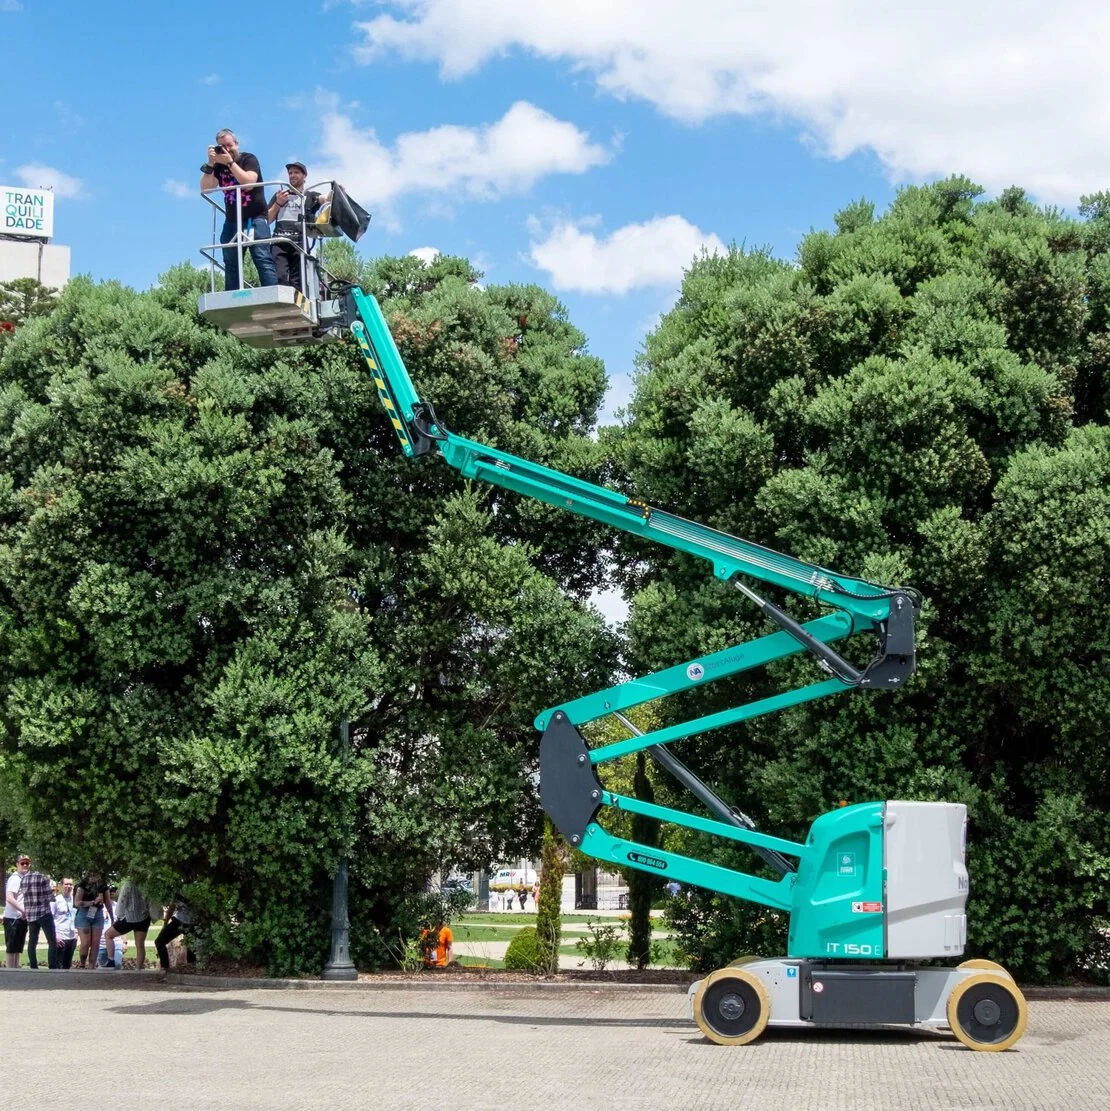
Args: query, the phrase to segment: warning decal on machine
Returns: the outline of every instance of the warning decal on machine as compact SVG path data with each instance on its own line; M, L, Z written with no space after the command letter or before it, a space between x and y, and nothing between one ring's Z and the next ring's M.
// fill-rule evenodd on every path
M866 901L864 902L852 902L852 909L853 913L871 913L882 912L883 906L881 902L875 901Z

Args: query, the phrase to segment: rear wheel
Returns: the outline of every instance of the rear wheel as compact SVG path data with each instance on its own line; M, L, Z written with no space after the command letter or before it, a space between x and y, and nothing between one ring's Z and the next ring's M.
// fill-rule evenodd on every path
M983 958L969 959L957 966L960 969L974 969L986 971L993 971L1007 977L1012 981L1013 977L1005 967L988 959Z
M946 1007L948 1021L954 1035L970 1049L980 1051L1001 1051L1009 1048L1017 1042L1025 1031L1027 1023L1027 1008L1025 998L1012 979L991 971L984 971L972 975L958 983L949 996Z
M743 1045L755 1040L764 1030L769 1018L769 1000L765 987L758 977L742 968L735 968L730 966L714 972L704 980L693 1001L693 1014L698 1027L709 1040L720 1045Z

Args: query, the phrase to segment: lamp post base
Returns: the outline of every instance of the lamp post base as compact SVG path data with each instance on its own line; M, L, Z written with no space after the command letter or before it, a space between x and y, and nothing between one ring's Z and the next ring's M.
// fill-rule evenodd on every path
M333 964L330 960L321 974L321 979L329 981L354 981L358 979L358 973L356 967L349 961L345 964Z
M356 981L359 973L349 957L349 921L347 907L348 865L347 858L342 858L333 882L333 899L331 937L331 953L321 975L323 980L334 981Z

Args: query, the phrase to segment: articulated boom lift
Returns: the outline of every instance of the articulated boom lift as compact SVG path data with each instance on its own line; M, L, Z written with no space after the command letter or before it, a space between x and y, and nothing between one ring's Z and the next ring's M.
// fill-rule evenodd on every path
M989 961L967 961L955 968L921 964L962 955L966 939L965 806L941 802L877 801L843 807L816 818L802 843L760 833L749 818L720 798L665 747L673 741L849 690L898 690L914 671L914 621L921 599L913 588L886 587L840 574L676 516L621 494L454 434L418 396L376 301L356 287L317 307L316 318L342 322L358 343L405 456L437 454L462 473L707 560L717 578L735 585L778 631L544 710L538 716L542 805L568 842L593 857L747 900L789 914L788 954L774 959L745 958L708 976L690 988L692 1015L705 1036L719 1044L747 1044L770 1025L906 1024L928 1028L948 1027L971 1049L1002 1050L1014 1044L1026 1029L1026 1002L1007 971ZM643 735L624 714L638 704L696 688L804 651L815 658L826 679ZM605 807L640 814L747 845L778 878L770 879L615 837L598 820ZM644 749L699 800L713 818L677 811L606 791L596 769L610 760ZM763 584L814 599L831 612L801 624L761 593ZM611 713L629 731L628 739L590 749L579 728ZM267 290L202 297L200 310L220 324L221 298L235 304L240 320L253 294L273 298ZM869 662L858 666L832 646L854 634L869 634L875 650ZM242 341L271 347L261 315Z

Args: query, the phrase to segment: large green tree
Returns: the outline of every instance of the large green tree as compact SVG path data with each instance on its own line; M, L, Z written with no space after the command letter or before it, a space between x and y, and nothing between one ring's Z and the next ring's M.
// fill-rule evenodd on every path
M624 481L637 496L757 541L877 582L917 585L927 598L918 626L919 673L901 693L845 695L699 738L685 747L696 768L773 831L800 837L814 816L846 799L903 797L963 801L969 806L970 948L1006 963L1022 978L1060 977L1089 971L1107 912L1110 601L1110 447L1106 407L1110 392L1110 209L1104 196L1085 198L1080 219L1036 207L1016 188L989 202L971 182L957 178L903 190L883 216L862 200L837 213L835 230L808 234L793 264L742 249L694 262L677 304L646 342L626 427L608 439ZM655 668L769 631L735 590L712 580L704 563L630 542L622 550L622 577L635 598L629 628L635 669ZM785 941L782 917L706 894L684 903L687 950L709 967L755 946L771 953ZM667 713L692 716L810 680L814 665L798 658L759 674L705 688ZM750 870L754 862L743 850L707 845L703 851ZM793 598L788 607L802 618L814 611Z
M195 297L206 281L189 267L178 267L148 294L77 278L49 314L22 325L0 359L0 811L22 841L56 869L94 862L135 875L159 895L181 887L202 912L213 951L250 955L276 971L317 970L323 960L331 874L340 855L351 854L353 951L362 963L388 960L407 924L406 904L437 867L481 863L538 846L533 716L539 708L607 680L612 638L582 599L599 579L598 544L589 527L499 493L468 486L439 461L405 462L352 342L276 352L253 351L196 318ZM380 299L418 386L453 429L588 476L602 465L591 434L606 378L558 303L537 287L480 287L465 260L407 258L364 265L363 281ZM352 720L352 753L338 750L339 719Z

